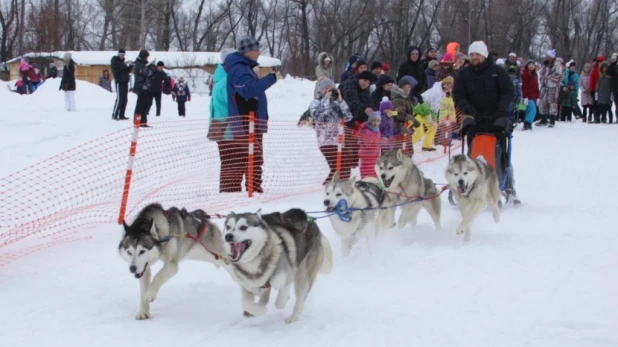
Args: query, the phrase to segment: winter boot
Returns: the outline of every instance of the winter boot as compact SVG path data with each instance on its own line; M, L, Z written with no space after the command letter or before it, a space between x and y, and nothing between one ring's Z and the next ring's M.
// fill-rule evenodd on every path
M532 126L530 122L524 122L523 130L532 130Z
M549 118L549 126L547 127L552 128L555 126L555 123L557 116L553 115L550 115Z
M535 126L547 126L548 124L548 119L547 115L541 115L541 120L535 124L537 125Z

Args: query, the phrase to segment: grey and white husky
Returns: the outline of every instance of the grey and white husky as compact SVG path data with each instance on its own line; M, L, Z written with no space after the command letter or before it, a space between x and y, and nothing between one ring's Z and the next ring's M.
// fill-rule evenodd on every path
M402 153L401 149L396 149L383 153L377 160L375 166L376 173L382 184L391 198L399 203L404 203L421 197L428 199L423 201L414 202L401 206L401 215L398 221L398 227L403 228L408 224L416 226L418 214L421 208L425 208L430 215L437 229L441 228L440 218L441 212L441 200L438 190L432 180L424 177L422 173L409 157Z
M255 213L229 214L225 222L223 233L225 241L225 250L231 263L228 269L233 279L239 284L242 294L242 304L246 317L264 315L267 310L271 288L279 290L275 305L277 309L283 309L289 300L291 287L294 287L296 300L292 315L285 320L287 324L297 321L301 316L306 298L319 272L326 274L332 270L332 253L328 240L323 236L315 222L309 221L305 212L299 209L292 209L284 213L274 213L262 215L259 211ZM258 303L254 302L257 295Z
M139 281L141 294L139 311L135 319L140 320L150 318L150 303L155 300L161 286L177 273L179 262L185 259L190 259L210 262L218 265L218 255L223 254L223 242L219 228L211 222L208 215L202 210L197 210L190 212L173 207L166 210L159 204L150 204L142 209L132 223L128 225L124 221L122 236L118 249L120 256L130 264L129 270ZM163 266L151 282L151 266L159 260L163 261ZM187 237L197 238L200 233L199 243Z
M348 207L352 209L362 209L358 211L350 211L346 217L350 220L344 222L337 214L329 217L332 227L341 239L341 247L342 255L347 257L358 240L364 238L370 242L394 225L394 218L395 208L387 208L392 202L384 191L379 185L379 180L372 178L368 178L359 181L351 180L340 180L336 173L332 180L325 187L324 205L328 211L335 211L340 200L346 201Z
M465 155L457 155L452 158L446 170L446 178L457 204L460 208L462 219L456 231L457 234L464 234L464 241L470 241L470 227L475 218L487 207L491 208L493 212L493 219L497 224L500 219L500 211L499 204L501 196L499 182L495 170L487 164L485 160L481 158L473 159Z

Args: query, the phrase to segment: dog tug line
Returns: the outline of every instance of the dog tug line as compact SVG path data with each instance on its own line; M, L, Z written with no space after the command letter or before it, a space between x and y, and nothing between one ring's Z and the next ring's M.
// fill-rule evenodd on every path
M365 208L350 208L346 200L344 199L339 200L334 210L318 211L314 211L306 212L307 215L312 214L324 214L323 216L313 217L308 217L309 221L313 221L318 219L327 218L336 214L343 222L351 222L351 212L385 210L423 201L435 199L450 188L445 184L435 184L438 185L444 185L437 194L426 196L408 196L405 191L405 190L401 184L399 185L400 193L385 190L381 183L376 184L383 191L388 194L399 196L408 199L404 202L388 206Z

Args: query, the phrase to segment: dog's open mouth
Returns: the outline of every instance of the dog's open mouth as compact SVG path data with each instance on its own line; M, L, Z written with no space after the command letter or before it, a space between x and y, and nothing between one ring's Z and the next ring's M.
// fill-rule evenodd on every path
M147 262L144 267L142 271L143 272L137 273L134 274L134 275L136 279L140 279L143 275L147 269L148 267L148 262Z
M458 186L458 193L461 194L465 194L467 190L468 187L467 184L459 183Z
M392 183L394 179L394 176L393 176L389 179L384 179L383 181L383 185L384 183L385 188L389 188Z
M231 253L229 256L229 258L231 262L235 262L239 261L244 253L251 245L251 241L249 240L244 240L246 241L238 242L234 242L230 243L230 247Z

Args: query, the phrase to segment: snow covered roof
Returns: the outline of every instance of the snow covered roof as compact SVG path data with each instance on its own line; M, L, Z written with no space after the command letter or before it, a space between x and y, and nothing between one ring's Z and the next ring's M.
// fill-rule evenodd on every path
M149 60L164 61L166 68L179 68L221 64L220 52L179 52L157 51L150 51L150 56ZM21 57L15 58L6 63L12 63L19 60L24 57L28 58L43 57L62 59L65 53L70 52L75 63L79 65L109 65L112 57L117 55L117 51L58 51L54 52L50 52L28 53ZM282 65L279 59L263 56L259 56L258 61L259 65L263 67L273 67ZM134 60L138 57L139 51L126 51L126 60Z

